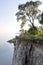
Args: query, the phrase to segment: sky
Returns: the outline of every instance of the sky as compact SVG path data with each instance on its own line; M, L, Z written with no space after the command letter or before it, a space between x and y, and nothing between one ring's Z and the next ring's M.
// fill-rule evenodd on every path
M15 37L15 35L19 32L20 26L20 22L17 22L16 17L15 15L18 10L18 5L26 2L30 0L0 0L0 41L2 37L8 39ZM42 6L41 4L40 8L43 12L43 0L38 0L42 2ZM34 0L34 1L35 1L36 0Z

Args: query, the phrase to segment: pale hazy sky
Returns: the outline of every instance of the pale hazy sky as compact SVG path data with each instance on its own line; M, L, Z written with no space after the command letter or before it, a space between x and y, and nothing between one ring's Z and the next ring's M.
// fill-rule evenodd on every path
M26 2L30 0L0 0L0 37L4 37L2 36L7 37L8 35L9 39L11 36L11 38L15 36L15 33L19 33L18 32L20 28L19 24L20 25L21 24L17 23L15 13L17 12L18 6L18 5ZM43 10L43 5L41 6L41 10ZM43 0L38 0L41 1L43 3ZM34 1L35 1L36 0L34 0Z

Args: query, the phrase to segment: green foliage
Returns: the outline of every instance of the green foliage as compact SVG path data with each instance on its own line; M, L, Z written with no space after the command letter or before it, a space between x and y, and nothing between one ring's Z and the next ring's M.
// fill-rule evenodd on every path
M34 40L43 41L43 35L42 37L40 33L39 35L40 31L37 35L33 34L32 34L28 31L26 31L23 35L23 33L19 36L20 38L30 40Z
M43 24L43 12L41 15L41 20L39 20L40 24Z
M24 33L26 31L22 28L20 31L20 32Z
M39 1L34 1L36 2L31 1L29 2L24 3L26 4L22 4L18 6L18 12L16 13L17 19L17 21L21 20L22 21L21 26L21 28L23 28L27 21L31 23L32 26L34 26L34 19L37 18L37 14L39 14L40 10L39 11L38 6L42 3ZM32 19L32 20L31 21L31 19Z
M21 29L20 32L22 33L20 35L12 39L7 42L14 43L14 47L16 45L16 40L18 38L28 39L28 40L38 40L38 41L43 41L43 31L42 30L43 30L43 28L40 29L40 27L39 28L38 27L35 27L34 23L36 22L33 20L38 19L40 23L40 24L43 24L43 13L40 15L40 10L38 8L41 3L40 1L35 1L34 3L33 1L27 2L25 4L22 4L18 6L18 12L16 13L16 16L17 16L17 21L21 20L23 22L21 23ZM29 26L30 26L30 29L28 31L26 31L23 28L24 27L27 21L30 22L28 23ZM31 23L29 24L29 23Z
M17 21L21 20L23 22L21 23L21 30L20 31L21 31L21 34L19 35L20 38L24 38L24 39L35 39L35 40L38 40L38 39L43 39L43 37L41 36L42 35L42 32L41 32L40 28L36 27L35 26L34 23L36 22L33 20L38 19L41 24L43 24L43 13L41 14L41 17L40 17L40 10L38 8L41 3L40 1L35 1L34 3L33 1L27 2L25 4L22 4L18 6L18 12L16 13L16 16L17 16ZM28 20L28 22L30 22L28 23L30 27L30 29L28 31L25 31L23 28ZM41 20L39 20L41 18ZM29 23L30 23L30 24Z
M31 34L36 35L41 35L41 33L42 33L40 29L35 27L33 27L35 28L31 27L28 32Z
M14 47L16 44L16 38L14 38L7 41L10 43L14 43Z

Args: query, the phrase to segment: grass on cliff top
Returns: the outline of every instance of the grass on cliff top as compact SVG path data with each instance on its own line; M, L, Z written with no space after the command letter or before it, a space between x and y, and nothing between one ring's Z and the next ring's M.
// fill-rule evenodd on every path
M33 35L29 33L23 33L25 34L20 34L22 35L18 36L19 40L20 38L22 39L33 40L37 40L35 41L39 40L37 41L43 41L43 35ZM7 42L13 43L17 43L16 42L16 37L12 39ZM15 45L16 44L14 44L14 45Z
M40 40L38 41L43 40L43 32L38 28L34 27L34 29L31 27L28 31L24 31L26 32L19 35L21 36L18 37L31 40Z
M37 40L35 41L39 40L37 41L43 41L43 34L40 30L35 28L33 31L32 27L29 31L25 31L25 33L21 33L18 37L20 40L20 38L30 40ZM7 42L13 43L16 43L16 39L18 39L16 37L12 39Z
M43 35L35 35L28 33L23 33L25 34L21 34L19 37L24 39L33 40L39 40L39 41L43 40Z

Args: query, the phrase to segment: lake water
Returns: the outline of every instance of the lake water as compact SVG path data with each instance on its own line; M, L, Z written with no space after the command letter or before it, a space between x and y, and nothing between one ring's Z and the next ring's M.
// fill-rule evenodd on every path
M12 61L13 57L14 48L13 44L7 43L9 42L4 42L0 41L0 65L12 65Z

